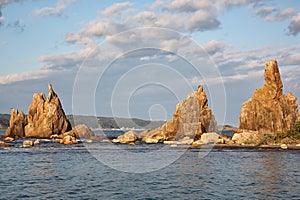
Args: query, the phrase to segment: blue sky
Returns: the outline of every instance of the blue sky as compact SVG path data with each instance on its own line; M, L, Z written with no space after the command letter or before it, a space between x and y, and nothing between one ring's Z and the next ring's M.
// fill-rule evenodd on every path
M55 0L51 1L31 0L0 0L0 113L9 113L12 106L26 112L34 92L47 92L47 83L51 82L60 97L66 112L89 115L136 117L147 119L170 119L177 103L200 84L204 84L213 110L220 124L225 123L237 125L241 104L251 97L255 89L263 85L263 64L270 59L277 59L282 76L285 94L290 91L299 99L300 95L299 79L300 75L300 2L296 0L277 1L269 0L217 0L211 1L193 0L113 1L95 0ZM198 66L196 71L191 62ZM148 49L149 45L158 49Z

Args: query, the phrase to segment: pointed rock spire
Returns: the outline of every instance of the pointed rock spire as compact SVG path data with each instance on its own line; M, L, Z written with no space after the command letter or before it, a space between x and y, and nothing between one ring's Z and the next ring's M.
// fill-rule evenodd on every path
M277 61L273 60L265 63L265 71L264 76L265 82L264 86L260 88L255 91L252 98L247 101L243 103L240 115L239 122L239 128L243 129L266 132L273 133L280 132L284 132L293 127L298 120L299 115L298 110L298 105L296 97L291 93L283 95L282 88L283 86L278 68Z

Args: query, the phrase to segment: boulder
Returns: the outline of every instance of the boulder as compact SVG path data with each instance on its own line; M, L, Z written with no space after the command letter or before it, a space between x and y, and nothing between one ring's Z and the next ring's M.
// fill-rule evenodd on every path
M68 135L66 135L60 142L60 144L64 144L68 145L73 144L77 144L78 143L75 137Z
M138 135L135 131L131 130L132 131L129 131L125 133L124 134L117 137L117 139L113 139L113 142L116 143L120 143L124 144L128 143L127 144L135 142L137 139L138 141Z
M90 138L94 136L95 136L93 131L88 127L84 124L80 124L80 125L75 126L75 128L77 132L79 138Z
M219 141L220 135L214 132L209 132L211 133L203 133L201 136L200 142L203 144L207 144L212 143L216 144L217 143L221 141Z
M147 143L151 143L162 142L166 140L179 140L188 137L194 140L200 139L201 135L206 132L217 132L217 124L214 116L211 109L208 106L208 102L206 94L202 86L199 86L197 91L190 93L184 100L180 102L176 105L176 109L173 115L173 119L167 122L160 127L150 131L140 133L143 136L142 141Z
M236 144L257 144L261 141L262 137L262 136L258 131L244 130L240 129L235 133L233 134L232 141L233 142Z
M285 94L284 96L282 89L283 86L278 68L277 61L273 60L265 63L265 70L264 77L265 81L264 86L256 90L253 95L251 99L243 103L239 119L239 128L242 129L271 133L284 132L292 128L299 119L298 107L297 98L291 93Z
M33 141L29 140L25 140L24 142L23 140L22 147L24 147L25 148L34 146L34 145Z
M19 110L11 109L10 120L8 129L6 131L5 137L17 138L21 138L25 136L25 132L24 128L27 124L27 120L25 114L22 112L17 111Z
M28 109L28 123L25 127L25 137L44 138L49 138L55 134L59 135L71 130L71 125L66 117L60 101L57 95L53 90L51 85L49 82L48 87L48 98L45 97L44 93L38 94L37 93L33 95L33 100L31 104Z

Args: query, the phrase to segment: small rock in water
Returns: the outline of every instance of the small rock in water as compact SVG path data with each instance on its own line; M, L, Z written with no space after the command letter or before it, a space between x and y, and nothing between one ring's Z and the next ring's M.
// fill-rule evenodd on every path
M87 143L92 143L93 141L94 140L88 139L84 141Z
M60 142L60 144L77 144L78 143L75 137L68 135L64 137Z
M40 140L38 139L37 138L34 142L34 145L36 145L40 144Z
M0 146L3 147L10 147L15 145L8 143L1 141L0 142Z
M26 141L23 141L22 147L27 148L28 147L32 147L34 145L33 141L29 140L24 140Z
M14 141L14 138L10 137L5 137L5 139L3 140L8 141Z
M288 149L288 146L285 144L281 144L280 148L281 146L281 149Z

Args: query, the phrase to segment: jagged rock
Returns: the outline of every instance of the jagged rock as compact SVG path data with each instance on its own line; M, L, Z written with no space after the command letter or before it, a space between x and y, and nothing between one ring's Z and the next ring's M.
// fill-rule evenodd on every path
M10 125L6 131L6 132L5 136L8 137L17 138L21 138L25 136L25 133L24 128L27 124L27 120L25 114L22 112L17 111L19 110L11 109L10 121L9 125Z
M298 106L297 99L291 92L283 96L282 87L283 87L278 68L277 61L273 60L265 63L265 71L264 76L265 82L264 86L260 88L255 91L252 98L247 101L243 103L240 115L239 122L239 128L263 132L273 133L280 132L285 132L294 126L299 119Z
M55 134L59 135L71 130L71 125L66 117L60 101L57 95L53 90L51 85L49 82L48 87L48 98L45 97L44 93L38 94L37 93L33 95L33 99L32 103L29 107L28 112L28 123L25 128L25 137L44 138L50 138L50 136Z
M77 132L79 138L90 138L94 136L95 136L93 131L88 127L84 124L80 124L80 125L75 126L75 128Z
M117 137L117 139L113 139L113 142L116 143L120 143L124 144L129 143L127 144L135 142L137 139L138 141L138 135L135 131L131 130L132 131L129 131L125 133L124 134Z
M217 124L214 116L211 109L208 106L208 101L205 93L202 86L199 86L197 91L191 93L182 101L176 105L176 109L173 115L173 119L167 122L160 127L156 129L146 132L141 133L140 135L143 135L142 141L148 143L153 143L162 142L166 140L179 140L185 137L188 137L195 140L200 139L202 133L209 132L217 132Z
M75 137L68 135L64 137L60 142L60 144L64 144L68 145L73 144L77 144L78 143Z

